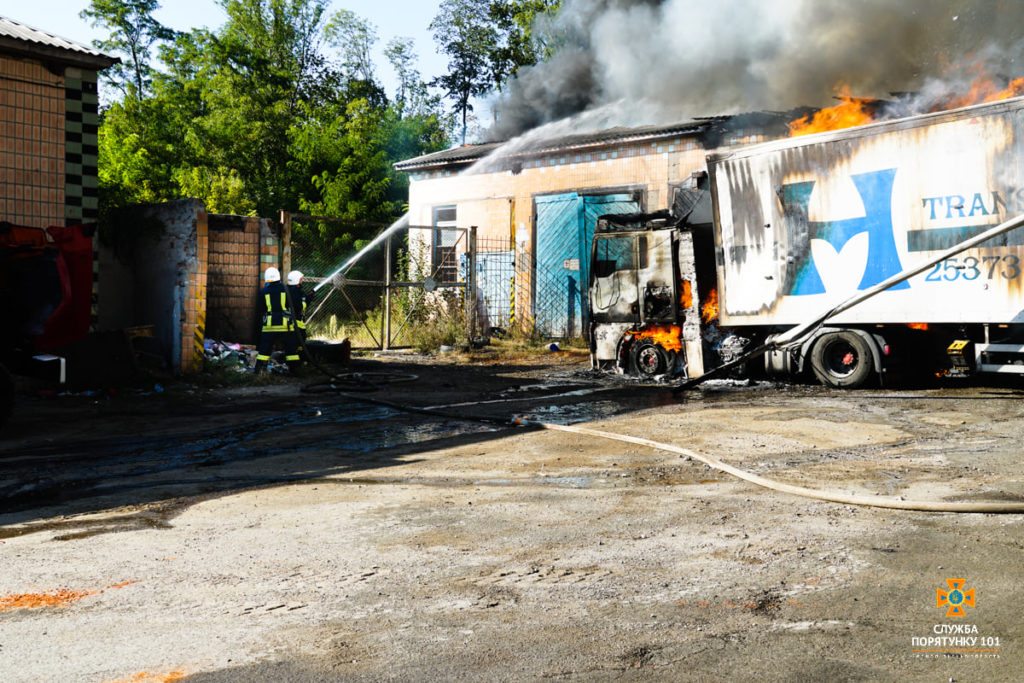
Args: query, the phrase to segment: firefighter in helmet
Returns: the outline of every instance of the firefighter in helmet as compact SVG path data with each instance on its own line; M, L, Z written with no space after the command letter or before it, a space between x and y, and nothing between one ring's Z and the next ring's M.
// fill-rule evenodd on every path
M264 273L265 286L259 291L264 305L262 328L254 371L258 373L263 371L266 367L275 343L283 347L289 371L296 372L300 364L300 358L298 354L298 339L291 310L288 303L289 293L281 279L280 271L271 265Z
M297 270L293 270L288 273L287 282L293 319L295 324L298 340L298 351L301 357L305 358L306 324L305 320L308 296L302 287L303 273Z

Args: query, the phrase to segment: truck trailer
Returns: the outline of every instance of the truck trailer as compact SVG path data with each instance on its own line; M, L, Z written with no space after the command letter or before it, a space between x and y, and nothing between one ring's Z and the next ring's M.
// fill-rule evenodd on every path
M695 379L832 308L853 295L876 288L899 274L926 264L927 268L829 319L794 342L769 350L754 369L775 377L812 376L828 386L853 388L881 382L898 372L958 376L979 372L1024 374L1024 228L1016 228L949 257L934 261L960 244L1024 212L1024 97L743 147L707 155L707 172L695 174L689 187L678 190L670 212L600 217L595 230L588 298L592 365L640 375L675 375Z

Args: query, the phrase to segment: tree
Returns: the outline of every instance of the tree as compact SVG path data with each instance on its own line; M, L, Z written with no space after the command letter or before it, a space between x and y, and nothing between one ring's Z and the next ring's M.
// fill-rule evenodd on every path
M440 86L455 103L454 110L460 114L462 123L462 143L466 142L467 115L472 109L472 99L489 91L496 83L495 75L492 71L492 54L498 49L500 36L498 30L490 19L490 0L444 0L437 15L429 26L440 51L449 57L448 72L434 80L433 84Z
M371 53L373 46L378 42L377 27L351 11L342 9L336 12L328 22L324 31L327 42L340 50L343 58L343 72L346 78L371 82L375 81L375 68Z
M175 32L156 21L152 14L161 6L157 0L91 0L89 7L79 13L82 18L90 20L93 27L101 26L110 31L110 37L105 40L93 41L93 45L100 49L126 56L126 60L105 70L104 77L127 97L137 100L142 100L151 81L152 69L150 62L151 49L156 42L171 40L175 37Z
M162 69L153 69L145 100L126 96L105 109L99 133L101 202L107 207L188 197L201 198L211 212L274 216L280 208L367 221L391 221L406 201L408 177L393 170L393 162L447 147L451 118L442 114L439 97L430 97L417 71L411 45L403 46L396 57L403 71L403 106L392 105L373 75L373 63L352 69L333 64L323 50L327 0L220 0L228 15L228 22L217 31L194 30L159 48ZM340 231L329 223L319 241L328 252L343 243L364 238L358 231ZM367 35L367 46L377 38Z
M554 48L550 41L550 36L545 29L547 25L542 20L552 18L561 7L561 0L492 0L490 8L491 18L503 36L503 41L491 55L492 69L499 85L517 72L519 68L535 64L551 56Z
M395 38L389 42L385 50L385 55L398 77L398 86L394 100L399 116L403 114L416 89L420 87L421 81L420 73L415 67L416 56L414 52L414 41L410 38Z
M288 167L288 131L302 111L303 103L331 89L332 76L319 49L323 17L328 0L221 0L229 21L215 34L197 31L183 38L164 54L169 73L161 80L162 92L174 98L194 118L180 121L185 152L177 177L181 190L208 200L216 190L221 210L266 215L297 207L297 187L303 183Z

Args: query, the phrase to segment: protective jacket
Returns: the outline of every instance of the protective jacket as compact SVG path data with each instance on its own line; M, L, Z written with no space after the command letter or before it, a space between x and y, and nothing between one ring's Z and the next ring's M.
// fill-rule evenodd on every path
M294 330L292 312L288 306L285 285L279 281L267 283L260 291L260 295L264 298L265 310L263 316L262 332L286 332Z
M306 326L305 320L307 305L307 295L302 289L301 285L288 285L289 295L292 308L292 314L296 327L301 330L305 330Z

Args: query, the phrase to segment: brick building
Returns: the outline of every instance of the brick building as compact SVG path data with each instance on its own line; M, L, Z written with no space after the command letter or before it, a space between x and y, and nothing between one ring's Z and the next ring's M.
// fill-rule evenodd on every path
M98 331L152 327L154 348L172 370L187 372L201 368L205 337L253 344L258 336L256 297L264 268L281 260L280 229L274 221L251 217L208 215L202 200L183 199L158 205L131 207L110 219L111 243L93 239L92 329ZM0 220L29 227L94 223L98 217L98 72L117 62L116 58L0 16Z
M0 219L26 226L72 225L96 220L98 210L97 183L98 153L97 145L98 115L97 73L120 60L103 53L0 16Z
M669 208L677 188L694 184L705 170L705 156L716 148L760 142L788 134L787 122L796 117L791 113L760 113L692 120L673 125L610 129L593 133L460 147L400 162L394 168L410 173L409 224L435 228L417 232L426 242L419 251L431 257L435 278L459 277L458 257L451 254L455 228L477 227L477 287L492 325L532 323L540 332L557 337L576 336L583 331L583 303L588 281L590 244L597 216L608 213L650 212Z

